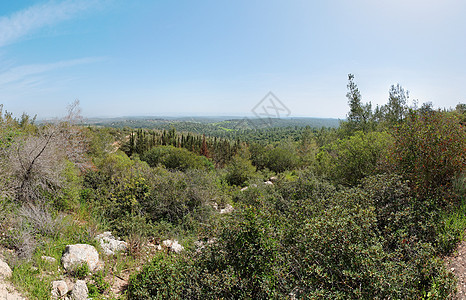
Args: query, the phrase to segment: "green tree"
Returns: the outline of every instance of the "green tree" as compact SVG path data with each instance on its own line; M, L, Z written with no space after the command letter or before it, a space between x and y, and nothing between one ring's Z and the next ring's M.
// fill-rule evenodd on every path
M409 92L404 90L401 85L397 84L396 86L392 85L389 91L389 99L388 103L385 107L385 119L391 127L400 123L406 116L408 109L407 102L409 98Z
M373 126L372 121L372 106L370 102L365 104L362 103L362 97L359 90L357 86L354 82L354 74L348 74L348 83L347 85L348 91L346 95L350 109L347 116L347 122L342 122L342 128L345 133L350 135L355 132L360 130L366 132L372 129Z

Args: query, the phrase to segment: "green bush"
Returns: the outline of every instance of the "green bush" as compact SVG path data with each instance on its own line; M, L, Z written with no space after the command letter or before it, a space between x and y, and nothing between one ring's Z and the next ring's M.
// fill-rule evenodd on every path
M176 258L159 258L130 281L130 289L134 299L183 298L183 293L190 293L191 299L286 299L292 292L297 298L314 299L389 299L432 297L440 300L453 290L454 281L439 260L433 259L436 249L418 238L416 227L410 232L411 222L420 222L415 213L407 210L409 218L402 220L410 199L406 194L406 187L399 177L367 179L366 187L374 188L380 185L381 191L371 194L362 188L336 190L327 184L319 181L308 172L303 172L299 180L288 182L278 182L276 187L259 186L239 193L236 200L235 212L226 217L216 230L211 233L216 239L199 252L187 253ZM395 215L391 225L391 213L401 209L401 215Z
M275 172L282 172L286 170L292 170L298 167L299 163L299 159L297 151L293 145L289 143L287 144L278 146L267 151L266 155L267 159L266 167L271 170Z
M152 168L160 164L164 166L169 169L183 171L190 169L206 169L213 168L212 164L206 157L197 155L183 148L178 148L171 146L158 146L147 151L141 156L141 160L146 161Z
M154 223L164 221L177 225L184 223L187 225L188 220L193 219L197 222L204 222L208 223L208 221L213 212L212 206L214 202L220 205L228 203L229 199L220 180L215 173L198 170L191 170L185 173L181 172L169 172L165 170L161 170L153 177L150 196L141 201L142 209L147 218Z
M255 176L256 169L248 159L238 156L234 156L231 161L227 167L227 171L226 178L227 182L232 185L242 186L249 180Z
M401 126L397 127L394 133L395 142L386 163L386 169L397 173L408 179L415 192L422 198L434 197L439 201L438 205L444 205L454 197L452 193L453 179L465 172L466 160L466 130L460 123L457 116L440 112L432 111L419 114L413 111Z
M195 269L191 268L191 263L182 257L176 256L172 256L162 253L158 253L151 262L144 266L143 270L139 273L131 276L130 279L127 292L127 297L129 300L160 299L199 299L199 292L195 281L197 273Z
M317 158L321 173L325 174L330 178L338 183L351 186L358 184L362 178L377 173L379 161L385 156L385 153L392 142L392 138L388 133L382 132L371 132L366 134L358 130L352 137L336 141L330 145L323 148L322 152L317 155Z

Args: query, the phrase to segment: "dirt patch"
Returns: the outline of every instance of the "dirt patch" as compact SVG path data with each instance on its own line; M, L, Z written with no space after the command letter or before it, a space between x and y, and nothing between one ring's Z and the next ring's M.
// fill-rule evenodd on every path
M466 241L464 241L459 244L457 249L453 255L445 259L446 265L448 269L454 273L456 277L458 282L457 287L457 294L451 299L459 300L466 299Z
M0 280L0 298L1 300L5 299L12 300L25 300L25 298L23 297L16 291L14 289L9 283L5 282L2 280Z

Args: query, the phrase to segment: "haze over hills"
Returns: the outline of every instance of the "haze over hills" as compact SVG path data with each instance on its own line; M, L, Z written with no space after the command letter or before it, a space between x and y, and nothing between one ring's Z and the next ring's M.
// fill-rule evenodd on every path
M123 128L125 127L136 128L165 129L169 129L173 127L180 131L193 131L197 133L205 133L216 129L222 131L228 131L244 129L256 129L286 127L302 127L309 126L313 128L329 127L334 128L338 127L340 120L331 118L313 118L307 117L285 118L253 118L233 116L224 116L168 117L126 116L128 117L104 118L90 118L85 120L85 124L96 126Z

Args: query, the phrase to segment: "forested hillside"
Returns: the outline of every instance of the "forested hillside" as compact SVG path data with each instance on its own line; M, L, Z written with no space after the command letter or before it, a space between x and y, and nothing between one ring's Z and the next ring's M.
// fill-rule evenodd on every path
M77 103L70 107L68 116L55 122L36 124L35 119L25 115L18 118L5 111L0 111L0 214L1 242L13 271L12 282L31 299L49 299L51 281L63 278L85 279L91 298L98 299L446 299L455 293L455 277L444 265L441 258L450 253L463 238L466 227L466 104L459 104L453 109L434 109L432 104L415 105L408 103L407 92L399 85L391 87L386 105L374 107L364 102L352 75L349 75L347 96L349 107L348 118L336 127L328 125L304 126L280 120L285 126L237 129L226 120L211 123L178 121L174 122L122 122L109 124L83 124ZM99 249L103 267L93 272L88 265L81 265L72 270L64 270L59 259L68 244L90 244ZM127 242L127 251L105 255L95 238L105 230ZM179 242L178 249L164 242L169 239ZM43 256L55 258L55 262L44 262Z
M314 128L323 128L321 127L335 128L339 126L339 120L327 118L253 118L243 118L233 117L229 118L213 117L176 118L127 117L129 118L89 119L85 121L88 125L126 129L131 128L138 128L162 130L169 130L174 128L177 132L204 134L214 137L235 139L238 135L242 137L246 134L259 129L278 128L303 128L307 126Z

